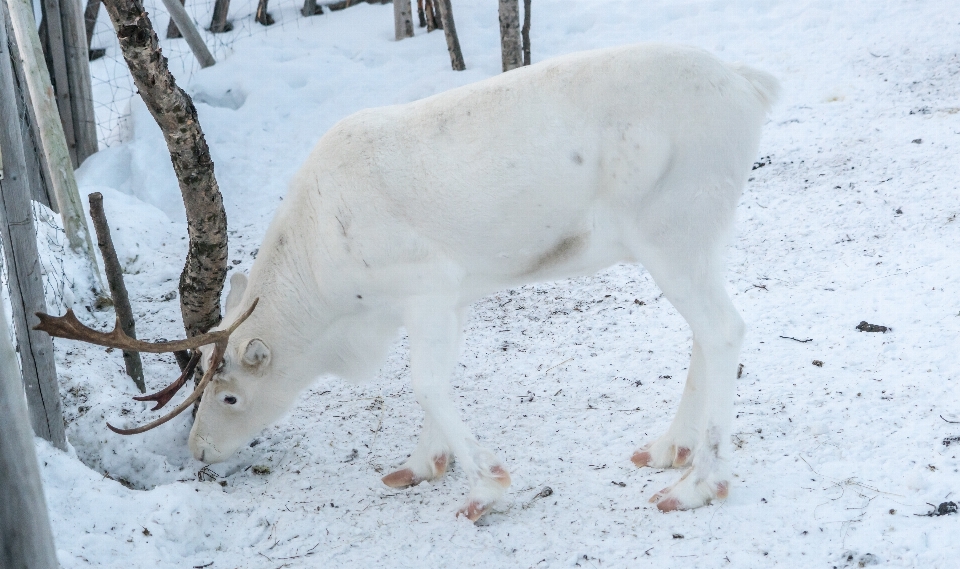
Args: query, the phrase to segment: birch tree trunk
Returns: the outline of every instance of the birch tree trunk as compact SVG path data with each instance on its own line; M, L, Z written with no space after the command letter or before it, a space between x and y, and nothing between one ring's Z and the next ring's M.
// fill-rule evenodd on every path
M436 4L437 0L424 0L424 7L425 23L428 33L438 29L442 29L442 23L439 14L439 9Z
M456 30L452 11L451 0L433 0L439 7L442 24L450 56L452 69L456 71L466 70Z
M424 7L424 0L417 0L417 7L419 22L419 27L426 27L427 24L425 16Z
M411 0L394 0L395 38L397 42L405 38L414 37L414 31L411 8Z
M519 14L519 0L499 0L499 18L501 41L502 67L503 72L522 66L522 59Z
M142 98L164 135L181 191L186 211L190 244L186 263L181 275L179 288L183 321L187 334L193 336L209 329L221 321L220 298L227 271L227 224L222 199L214 173L214 165L198 119L196 109L191 99L176 83L159 48L158 39L140 0L105 0L104 4L114 24L124 56Z

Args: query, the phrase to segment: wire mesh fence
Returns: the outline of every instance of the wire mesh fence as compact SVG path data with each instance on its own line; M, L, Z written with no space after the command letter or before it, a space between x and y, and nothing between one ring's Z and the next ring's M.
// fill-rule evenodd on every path
M104 50L103 55L91 62L90 68L99 143L101 148L118 145L126 140L129 135L130 102L136 93L136 88L124 62L114 30L105 10L100 10L91 41L91 50ZM186 0L185 8L215 59L219 61L230 55L239 40L261 34L280 34L305 25L307 17L324 17L319 12L313 16L304 16L305 0L273 0L266 11L272 24L264 25L256 21L259 0L232 0L228 17L230 31L215 33L210 31L216 0ZM181 85L185 85L201 67L183 38L167 38L170 19L168 12L161 0L145 0L144 5L158 35L163 55L167 58L170 69ZM338 2L313 2L325 13L367 0L342 0Z
M24 133L24 152L34 194L33 211L47 310L52 313L62 313L73 304L77 278L83 277L72 265L76 256L71 250L47 182L43 179L45 171L29 106L23 103L25 86L16 77L21 128ZM260 19L272 22L267 26L257 21L257 12L262 0L232 0L227 18L229 30L218 34L210 31L216 0L186 0L185 8L217 62L232 54L237 41L261 34L282 34L305 26L308 17L321 17L332 10L343 9L362 2L386 3L391 0L340 0L336 2L320 2L308 0L273 0ZM98 10L90 42L91 57L90 68L93 104L99 149L120 145L127 141L131 134L130 123L131 103L137 91L122 55L117 37L106 11L102 7ZM181 85L186 85L201 67L183 37L168 37L170 18L162 0L144 0L144 5L158 35L163 55L167 58L170 69ZM6 264L0 257L0 282L7 287L9 276ZM304 12L316 9L314 16L305 16Z

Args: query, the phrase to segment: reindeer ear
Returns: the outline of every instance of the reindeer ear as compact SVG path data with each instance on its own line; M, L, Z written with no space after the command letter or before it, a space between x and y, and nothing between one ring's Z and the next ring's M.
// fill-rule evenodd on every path
M253 339L248 342L243 355L242 360L245 365L256 368L262 367L269 363L271 354L270 350L262 340L258 339Z
M241 272L236 272L231 276L230 283L230 287L226 302L225 311L229 312L238 305L243 296L247 286L247 276Z

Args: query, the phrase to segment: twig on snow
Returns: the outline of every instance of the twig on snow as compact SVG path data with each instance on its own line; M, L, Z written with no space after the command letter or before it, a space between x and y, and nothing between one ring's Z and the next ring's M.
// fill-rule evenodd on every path
M806 343L811 342L814 340L811 338L805 340L801 340L797 338L785 336L781 335L780 338L793 340L802 343Z

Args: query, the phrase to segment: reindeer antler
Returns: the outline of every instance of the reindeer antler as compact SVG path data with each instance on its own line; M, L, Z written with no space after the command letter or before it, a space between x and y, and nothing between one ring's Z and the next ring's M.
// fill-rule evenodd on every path
M245 312L227 329L199 335L183 340L159 342L146 342L130 338L120 328L118 320L113 331L108 333L95 330L80 323L71 308L64 316L54 317L44 313L35 313L41 321L33 329L47 332L50 336L71 339L108 347L151 353L163 353L189 349L194 350L204 345L215 344L210 366L191 395L168 414L154 421L133 429L119 429L107 423L109 429L119 434L128 435L141 433L154 428L170 420L180 414L202 395L204 389L211 380L223 357L230 335L252 314L260 298L256 298ZM152 410L158 410L166 404L186 382L188 377L193 373L200 360L200 352L195 352L179 378L167 387L150 395L134 397L137 401L154 401L158 404Z
M192 356L184 368L180 376L171 384L157 392L147 395L132 397L137 401L152 401L157 404L150 411L155 411L165 406L193 374L200 360L200 351L194 350Z
M112 348L149 353L165 353L183 350L193 349L227 339L232 332L253 312L259 299L255 299L249 309L228 329L199 335L183 340L159 342L147 342L131 338L122 331L118 319L112 332L107 333L95 330L84 325L78 320L72 309L68 309L64 316L56 317L40 312L35 313L40 321L33 329L47 332L50 336L76 340Z

